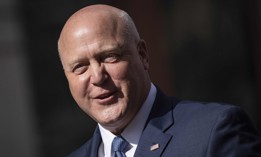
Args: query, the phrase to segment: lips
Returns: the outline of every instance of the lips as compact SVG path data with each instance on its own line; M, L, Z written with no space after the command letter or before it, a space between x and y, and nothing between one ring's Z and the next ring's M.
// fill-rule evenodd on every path
M96 96L96 97L93 98L99 102L99 103L104 104L108 104L113 101L116 97L116 95L117 91L112 91L114 92L105 92Z
M110 93L106 93L98 95L100 96L95 97L95 99L104 99L109 97L114 93L112 92Z

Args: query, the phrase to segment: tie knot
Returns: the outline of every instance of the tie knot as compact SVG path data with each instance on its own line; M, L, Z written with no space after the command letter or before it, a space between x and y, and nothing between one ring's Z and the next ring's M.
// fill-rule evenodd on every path
M124 138L120 136L116 136L113 140L112 145L112 150L115 152L125 152L127 148L127 147L129 144Z

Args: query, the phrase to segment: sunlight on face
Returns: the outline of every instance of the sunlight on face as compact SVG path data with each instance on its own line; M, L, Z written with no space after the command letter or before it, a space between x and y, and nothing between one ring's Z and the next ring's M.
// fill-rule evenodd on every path
M95 26L92 22L92 27L81 27L75 28L75 31L65 32L60 40L60 54L66 77L67 77L72 95L81 109L102 125L113 131L120 130L126 126L135 115L143 103L148 93L150 83L148 73L147 53L146 50L145 45L142 40L133 40L127 39L123 34L122 24L119 24L111 26L109 25L113 22L107 23L109 21L102 18L96 23L100 24ZM104 27L98 27L104 19L106 23L107 27L105 32Z

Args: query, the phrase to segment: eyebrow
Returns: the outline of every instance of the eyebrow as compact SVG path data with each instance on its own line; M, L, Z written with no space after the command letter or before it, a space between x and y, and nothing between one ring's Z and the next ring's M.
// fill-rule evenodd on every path
M95 56L99 56L107 53L114 52L121 52L121 50L126 46L122 45L120 45L116 47L112 47L108 49L105 49L101 51L98 52L100 53L93 55ZM78 57L74 59L71 59L73 60L69 63L68 64L69 70L71 71L75 64L78 63L82 63L87 61L88 63L89 59L83 57L83 58Z
M86 59L85 59L80 58L76 59L69 63L68 64L67 68L64 68L65 71L70 71L71 72L76 64L79 63L87 62L86 61Z
M115 51L119 51L123 49L124 47L123 43L122 45L118 44L114 46L113 44L113 46L106 49L105 47L105 49L100 51L99 53L103 53Z

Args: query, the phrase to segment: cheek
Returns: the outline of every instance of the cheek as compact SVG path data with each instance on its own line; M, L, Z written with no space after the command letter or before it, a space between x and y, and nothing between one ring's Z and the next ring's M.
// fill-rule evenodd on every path
M106 68L106 69L110 76L113 80L123 80L127 78L128 78L129 64L127 62L123 62L121 63L120 63L112 65L108 65Z
M81 77L68 77L68 81L70 90L72 95L76 101L80 101L79 100L82 96L83 98L86 93L85 90L86 92L85 88L86 86L86 82L85 80L80 78Z

